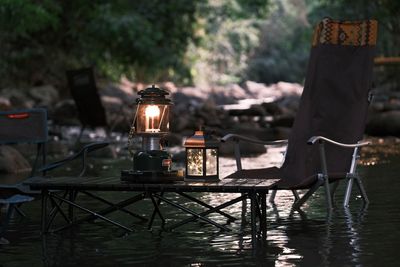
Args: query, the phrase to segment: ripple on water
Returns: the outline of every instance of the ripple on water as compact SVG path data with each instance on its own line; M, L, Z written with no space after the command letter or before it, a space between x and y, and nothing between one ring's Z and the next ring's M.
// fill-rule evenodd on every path
M390 144L390 155L375 148L365 151L365 155L375 164L360 166L360 171L371 202L367 210L361 210L361 199L351 198L351 206L349 210L341 209L344 187L339 187L336 198L337 207L331 216L327 216L323 189L319 191L303 208L304 213L294 212L290 209L293 197L290 191L279 191L274 205L268 204L267 216L268 224L267 244L259 244L257 251L251 250L250 219L249 214L242 216L241 202L225 210L238 219L227 225L233 232L223 232L216 228L198 221L190 223L171 232L160 232L160 220L156 218L153 230L147 231L147 224L120 213L112 214L112 218L135 229L135 233L127 233L98 220L55 234L48 235L44 238L40 238L40 200L22 206L29 219L18 220L14 219L5 235L12 243L8 245L0 247L0 265L7 266L170 266L343 266L397 266L398 259L400 213L398 189L400 181L398 177L400 160L395 151L400 151L398 145ZM253 168L280 164L283 148L269 149L268 154L253 158L244 159L243 163ZM228 194L195 193L196 197L212 205L218 205L234 197ZM168 224L189 216L163 203L161 207ZM152 208L151 201L142 201L129 208L146 217ZM221 176L228 174L234 170L235 163L234 159L222 158L221 163ZM131 193L120 193L104 192L102 196L116 202L131 195ZM199 211L203 209L177 195L168 194L169 198ZM112 168L107 169L107 176L117 172L127 163L116 161ZM101 208L97 202L81 195L82 204L95 208ZM213 213L210 218L222 224L226 223L225 217ZM61 222L61 218L57 218L57 222Z

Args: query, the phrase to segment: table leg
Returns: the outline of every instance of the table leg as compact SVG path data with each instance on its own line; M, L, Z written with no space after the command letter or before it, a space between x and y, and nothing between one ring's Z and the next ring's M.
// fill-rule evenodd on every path
M247 195L245 194L241 194L241 196L239 197L219 205L206 211L202 212L191 217L181 221L167 228L169 231L188 223L194 221L201 218L198 216L203 217L216 211L216 210L220 210L227 207L237 203L237 202L241 201L245 198L247 198Z
M161 203L161 199L159 198L158 197L157 203L155 200L152 194L150 192L150 197L154 207L154 209L151 216L148 226L148 230L150 230L152 227L155 217L156 214L158 214L162 222L162 228L163 228L165 224L165 220L160 211L159 207ZM164 193L162 192L161 191L160 196L163 196Z
M162 201L163 201L183 211L192 215L196 218L200 220L204 221L217 227L223 230L227 231L231 231L231 229L230 229L203 216L183 206L165 198L159 195L155 194L154 195L154 196L160 199L161 197Z
M256 233L257 229L256 224L256 194L252 192L251 194L250 192L251 208L251 223L252 247L254 250L256 247Z
M69 205L68 210L68 217L71 223L74 219L74 210L72 205ZM74 194L75 194L74 190L70 190L69 193L69 199L72 203L73 202L75 201L75 197Z
M266 195L265 193L261 193L261 211L260 224L262 236L262 240L265 241L266 241L267 233L267 216L266 211L267 207L266 202Z
M76 208L85 212L88 213L95 218L98 218L102 220L112 224L125 230L129 232L133 232L133 230L117 222L111 220L103 216L98 213L92 211L77 204L66 199L64 199L54 194L52 194L51 197L61 200L65 202L70 205L72 205ZM55 230L55 231L59 231L71 226L77 223L77 220L69 225L65 226Z
M42 201L42 212L41 225L41 229L42 235L46 234L47 232L46 226L47 222L47 205L48 191L44 189L43 189L41 193Z
M178 194L200 205L209 209L215 208L214 207L206 203L191 196L182 192L178 192ZM228 219L228 222L235 221L236 219L236 218L220 210L216 210L215 212L220 214Z

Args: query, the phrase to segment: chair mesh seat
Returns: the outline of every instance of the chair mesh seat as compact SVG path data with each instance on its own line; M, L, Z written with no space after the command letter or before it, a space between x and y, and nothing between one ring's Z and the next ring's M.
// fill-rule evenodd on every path
M27 202L34 200L34 198L26 195L22 195L18 194L17 195L13 195L10 197L4 199L0 199L0 204L16 204L20 203Z

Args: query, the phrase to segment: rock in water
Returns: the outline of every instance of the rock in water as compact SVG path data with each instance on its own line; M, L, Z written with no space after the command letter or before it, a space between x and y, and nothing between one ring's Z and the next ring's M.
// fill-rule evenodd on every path
M37 105L42 106L50 107L54 104L59 100L59 94L57 90L54 86L50 85L43 85L45 86L41 86L30 88L29 93L30 96L36 101Z
M0 146L0 173L15 173L26 172L31 170L31 167L29 163L17 150L12 147L8 146Z

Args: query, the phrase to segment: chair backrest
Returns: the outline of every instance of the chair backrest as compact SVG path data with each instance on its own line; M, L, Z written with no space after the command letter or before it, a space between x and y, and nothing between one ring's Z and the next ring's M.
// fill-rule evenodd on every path
M288 148L284 164L281 169L284 178L292 180L293 184L300 184L307 178L321 172L321 166L317 146L306 145L309 137L321 135L334 140L345 143L356 143L362 138L364 130L368 105L368 96L371 85L373 61L377 35L377 24L376 20L356 21L335 21L328 18L318 24L315 30L307 72L305 86L289 140ZM327 154L328 172L334 173L348 172L351 160L351 150L326 144L325 150Z
M41 154L42 158L42 165L44 165L46 160L46 147L45 145L48 140L47 110L42 108L34 108L32 109L27 109L4 111L0 111L0 144L11 144L26 143L37 144L37 151L36 158L32 167L31 175L33 175L38 166L38 161Z
M33 109L24 109L20 110L0 111L0 144L25 143L43 143L47 142L48 137L47 120L47 113L46 109L38 108Z
M67 71L67 79L71 94L76 104L78 111L79 115L79 119L83 126L97 127L99 126L103 127L107 126L106 114L97 90L96 84L93 71L93 68L81 68L83 69L73 70Z

